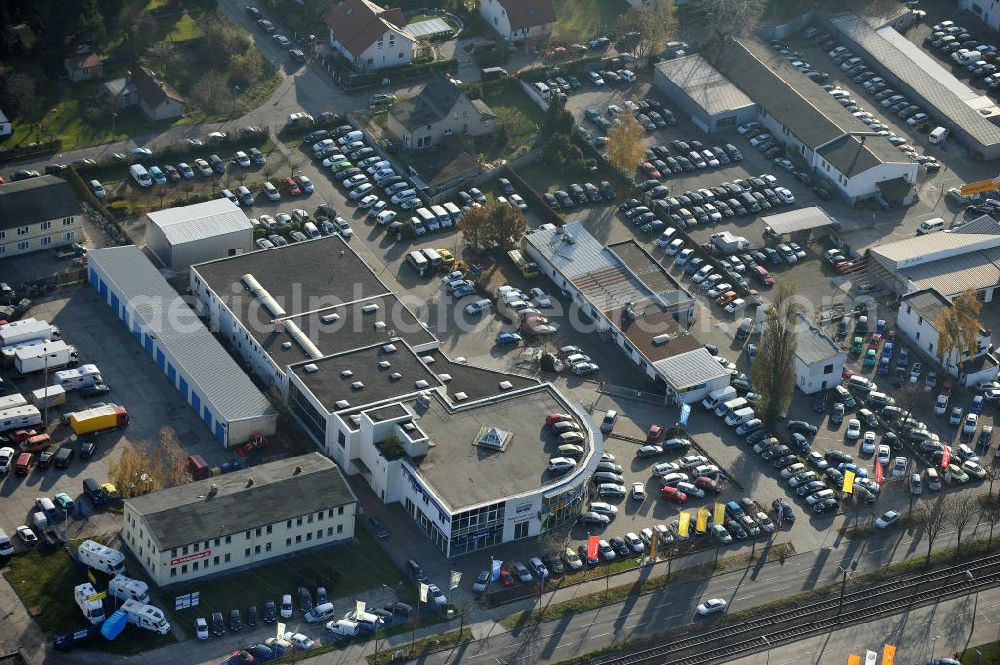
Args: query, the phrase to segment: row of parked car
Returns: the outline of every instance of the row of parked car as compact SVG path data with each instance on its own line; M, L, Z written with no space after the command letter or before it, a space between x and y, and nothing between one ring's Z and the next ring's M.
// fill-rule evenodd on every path
M653 145L646 150L647 161L639 165L638 174L640 178L660 180L672 175L729 165L732 162L741 162L743 158L742 152L732 144L708 146L697 140L684 141L675 139L666 144Z
M933 26L932 30L925 40L925 45L929 46L942 58L948 57L955 66L964 67L973 80L979 79L983 85L992 91L1000 89L1000 74L996 61L1000 48L996 45L977 39L964 27L950 20L945 20Z

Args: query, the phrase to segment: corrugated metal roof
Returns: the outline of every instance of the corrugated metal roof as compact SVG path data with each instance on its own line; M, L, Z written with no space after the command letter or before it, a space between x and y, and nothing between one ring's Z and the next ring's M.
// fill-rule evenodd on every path
M715 115L755 105L753 100L742 91L699 54L695 54L658 63L654 66L675 85L684 91L686 95L709 115Z
M195 389L212 405L221 420L232 421L274 414L270 403L180 296L169 284L139 248L130 246L89 250L89 260L107 275L113 289L123 301L129 302L144 326L156 334L158 344L165 348L183 368Z
M795 356L806 365L813 365L818 363L843 354L843 350L838 346L818 327L813 324L803 315L799 314L801 326L796 336L797 347Z
M999 250L991 250L991 252L974 252L905 268L901 272L920 289L933 288L945 295L953 295L971 288L976 290L995 286L1000 283L1000 268L991 260L990 253L995 253Z
M654 367L659 371L675 390L680 391L693 386L709 382L715 379L729 376L729 371L722 367L712 354L703 347L680 354L665 358L654 363Z
M821 227L830 224L835 220L819 207L807 207L761 217L763 223L777 233L782 235L798 231Z
M220 198L201 203L151 212L147 214L148 222L160 228L169 243L173 245L201 240L236 231L247 231L252 233L252 226L246 214L235 204L227 198Z
M832 19L833 24L848 37L870 54L870 59L875 61L910 87L941 116L948 118L984 145L1000 143L1000 129L980 113L980 109L985 109L996 115L1000 110L993 101L963 84L944 67L919 47L891 27L884 27L876 30L862 19L854 15L843 15Z
M570 279L582 275L611 267L614 260L601 243L588 232L580 222L572 222L560 227L533 230L525 236L525 241L529 243L548 259L561 274Z
M897 269L921 263L927 263L952 256L951 252L958 250L972 251L990 249L1000 245L1000 233L968 233L941 232L917 236L871 248L870 251L890 262L894 262Z

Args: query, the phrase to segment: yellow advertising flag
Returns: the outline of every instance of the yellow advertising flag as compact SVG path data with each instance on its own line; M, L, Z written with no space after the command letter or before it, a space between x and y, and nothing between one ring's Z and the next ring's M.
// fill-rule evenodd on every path
M650 544L649 556L651 561L655 562L657 559L657 546L659 538L658 534L654 533L651 539Z
M990 191L998 188L997 183L992 180L982 180L971 183L963 184L960 189L960 195L965 196L981 193L986 191Z
M714 515L713 524L717 524L721 525L725 523L725 504L720 502L716 502L714 506Z
M707 529L707 524L710 512L706 507L700 507L697 512L697 518L696 529L698 533L705 533Z
M688 536L690 521L690 514L686 511L682 511L679 515L678 534L683 538L687 538Z
M882 661L882 665L894 665L894 659L896 651L896 646L888 644L884 644Z
M851 494L853 490L853 486L855 478L855 472L848 470L844 472L844 478L842 491L847 494Z
M848 658L847 665L860 665L860 656L855 654L849 654Z

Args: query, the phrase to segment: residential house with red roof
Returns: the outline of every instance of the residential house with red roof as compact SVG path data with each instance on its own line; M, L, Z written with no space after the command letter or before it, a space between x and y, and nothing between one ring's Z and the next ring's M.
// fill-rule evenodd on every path
M480 13L484 19L500 36L509 41L518 41L546 36L550 35L556 20L556 15L552 0L480 0Z
M330 46L360 70L380 69L409 64L413 60L417 45L416 40L404 30L405 20L401 8L384 8L368 0L345 0L335 6L325 17L325 21L330 30Z

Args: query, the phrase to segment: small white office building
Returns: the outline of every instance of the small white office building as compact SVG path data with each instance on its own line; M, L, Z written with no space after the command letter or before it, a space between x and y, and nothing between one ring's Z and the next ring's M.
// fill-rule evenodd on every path
M800 313L796 337L797 345L795 359L796 385L803 394L811 394L831 389L841 382L846 356L844 350L831 339L822 329L811 322Z

